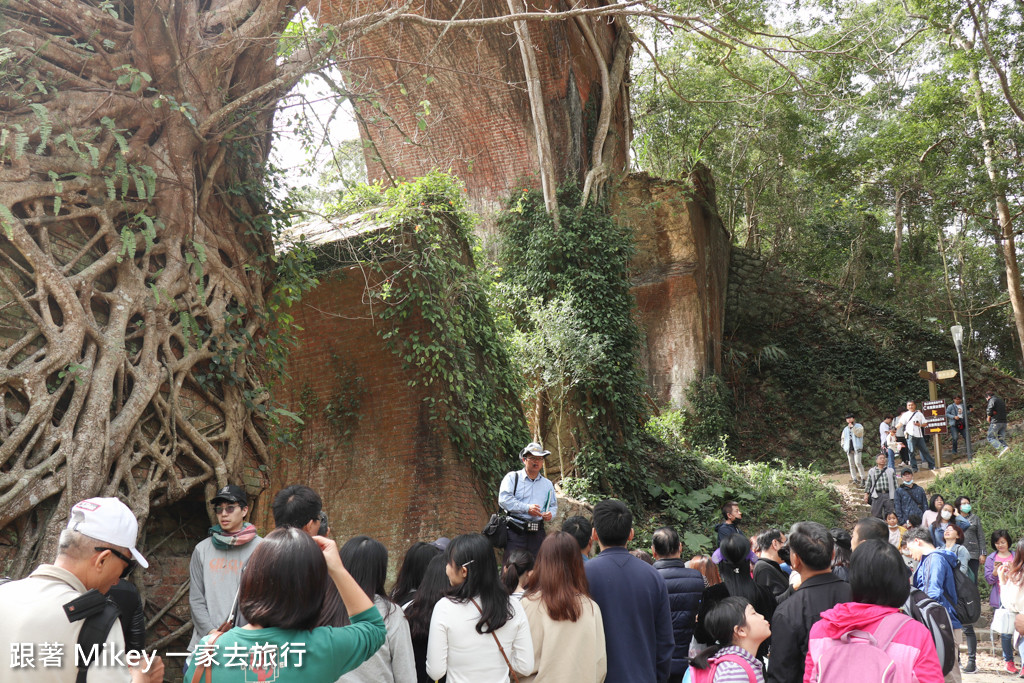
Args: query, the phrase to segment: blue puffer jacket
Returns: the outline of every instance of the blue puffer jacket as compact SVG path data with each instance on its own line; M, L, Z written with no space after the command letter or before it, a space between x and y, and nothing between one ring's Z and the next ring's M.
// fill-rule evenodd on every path
M658 559L653 565L659 572L667 584L675 645L671 670L673 675L683 675L689 666L688 652L704 588L703 576L696 570L686 568L684 562L678 559Z

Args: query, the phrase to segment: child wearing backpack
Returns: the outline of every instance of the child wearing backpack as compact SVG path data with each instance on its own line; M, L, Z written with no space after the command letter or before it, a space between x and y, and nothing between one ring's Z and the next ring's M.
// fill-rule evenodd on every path
M821 619L811 627L803 683L840 683L874 681L889 683L943 683L944 678L932 636L926 626L899 611L911 592L907 570L898 550L886 541L874 539L860 543L850 559L849 574L852 602L839 604L823 613Z
M726 597L709 610L704 617L704 630L715 643L693 658L683 679L683 683L764 683L763 665L756 657L759 645L771 636L770 626L765 618L755 610L747 599L740 597Z

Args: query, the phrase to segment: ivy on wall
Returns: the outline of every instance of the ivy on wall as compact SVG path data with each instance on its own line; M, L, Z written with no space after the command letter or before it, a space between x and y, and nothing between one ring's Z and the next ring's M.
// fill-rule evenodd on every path
M361 265L370 276L366 292L375 317L384 324L378 327L379 337L413 375L408 384L423 388L430 418L446 427L445 434L459 455L472 464L483 494L495 493L501 477L514 465L516 455L529 438L518 397L520 379L500 338L486 295L486 283L475 266L474 253L480 251L472 231L476 218L468 211L461 182L446 173L433 172L427 176L392 187L364 184L348 192L336 208L341 215L362 212L374 226L334 255L343 262Z
M636 474L654 445L642 428L647 416L643 375L638 361L642 334L633 316L634 300L630 292L628 269L634 250L633 232L613 220L605 203L591 202L580 208L581 192L575 185L559 189L560 223L557 229L545 210L541 192L524 190L512 199L498 219L501 236L498 279L504 291L509 318L519 330L528 334L536 319L521 302L540 301L544 306L559 300L572 303L575 320L582 321L586 337L599 340L603 352L600 366L594 372L582 373L572 389L572 428L579 450L575 453L574 478L563 481L563 489L574 495L601 493L636 499L643 494Z

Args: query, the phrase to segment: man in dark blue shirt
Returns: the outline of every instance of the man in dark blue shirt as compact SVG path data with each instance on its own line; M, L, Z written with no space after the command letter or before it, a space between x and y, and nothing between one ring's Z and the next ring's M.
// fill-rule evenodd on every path
M606 498L595 506L593 516L594 536L601 550L600 554L585 565L592 597L600 606L604 625L608 666L606 680L618 683L667 683L671 672L674 641L668 593L665 581L656 569L630 554L625 546L633 538L632 515L621 501Z

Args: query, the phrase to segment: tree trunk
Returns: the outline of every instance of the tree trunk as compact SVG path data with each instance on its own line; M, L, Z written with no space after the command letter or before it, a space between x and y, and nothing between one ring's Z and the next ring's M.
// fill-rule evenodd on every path
M0 527L16 537L17 557L11 573L19 574L50 554L71 503L94 495L121 496L144 522L151 507L175 502L199 485L212 490L237 479L246 456L266 457L265 443L252 417L267 395L255 369L274 361L254 354L254 343L271 318L272 240L261 187L274 102L291 83L276 62L277 36L300 3L287 0L136 0L98 4L81 0L9 0L0 5L0 36L13 57L5 62L0 47L0 223L7 239L0 242Z
M895 234L893 251L894 273L894 281L896 286L899 286L901 277L900 268L900 256L902 247L903 233L903 202L906 191L901 188L896 191L894 210L894 224Z
M1006 274L1006 284L1013 314L1021 360L1024 361L1024 294L1021 290L1020 271L1016 255L1015 240L1013 229L1013 218L1004 189L1006 181L997 165L995 145L991 135L984 106L984 90L977 70L972 67L971 72L975 101L976 113L982 133L985 166L990 182L997 213L1004 265Z

